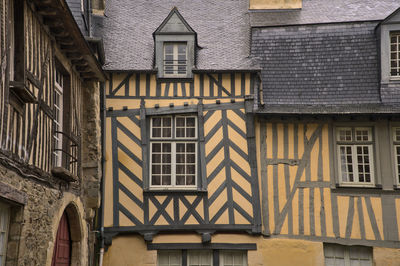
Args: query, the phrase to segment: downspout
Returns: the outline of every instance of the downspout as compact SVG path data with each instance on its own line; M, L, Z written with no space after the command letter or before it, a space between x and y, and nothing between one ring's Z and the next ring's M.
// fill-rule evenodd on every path
M100 247L99 266L103 266L104 246L104 198L105 184L104 180L105 176L105 124L105 118L106 114L105 109L105 92L104 94L105 85L103 81L100 85L100 107L101 129L101 145L102 149L101 164L102 169L101 188L101 194L100 217Z

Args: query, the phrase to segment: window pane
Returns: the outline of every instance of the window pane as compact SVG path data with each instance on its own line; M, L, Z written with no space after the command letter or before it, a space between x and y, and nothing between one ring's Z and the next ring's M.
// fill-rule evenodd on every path
M152 165L152 174L161 174L161 165Z
M163 154L162 157L163 158L162 162L165 163L171 163L171 155L169 154Z
M161 154L154 154L153 152L152 157L152 162L155 163L161 163Z
M161 152L161 144L159 143L153 143L152 146L152 152Z
M181 138L185 137L185 129L183 128L177 128L176 131L176 137Z
M195 144L193 143L188 143L187 146L187 152L193 152L191 153L195 152Z
M176 165L176 174L183 175L185 174L185 165Z
M165 49L165 53L173 53L173 44L166 44L164 45Z
M186 137L190 137L191 138L195 137L195 128L187 128L186 131Z
M186 185L193 185L191 186L195 185L195 176L187 176L187 181Z
M179 127L185 127L185 118L183 117L177 117L176 120L176 126Z
M152 123L153 127L161 127L161 118L152 118Z
M171 152L171 143L163 143L162 148L163 152Z
M162 178L162 185L171 185L171 176L163 175Z
M183 143L178 143L176 146L176 151L181 153L184 152L185 152L185 144Z
M152 178L152 185L161 185L161 178L162 177L158 176L153 175Z
M185 177L183 176L177 176L176 179L176 185L185 185Z

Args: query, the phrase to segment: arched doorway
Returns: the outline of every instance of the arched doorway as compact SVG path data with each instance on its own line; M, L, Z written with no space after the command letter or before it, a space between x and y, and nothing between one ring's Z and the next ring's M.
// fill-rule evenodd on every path
M66 212L64 212L59 223L54 248L52 260L52 266L61 266L70 265L71 259L71 244L70 229L69 224L68 217Z

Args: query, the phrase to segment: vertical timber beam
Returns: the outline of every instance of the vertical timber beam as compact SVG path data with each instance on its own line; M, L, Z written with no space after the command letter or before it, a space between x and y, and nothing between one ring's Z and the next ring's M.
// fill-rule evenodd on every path
M252 194L253 216L253 222L252 233L261 233L261 217L260 212L259 189L257 170L256 145L255 139L254 118L253 110L254 100L249 98L248 100L246 97L245 102L246 124L246 133L248 148L249 162L251 170L251 180Z

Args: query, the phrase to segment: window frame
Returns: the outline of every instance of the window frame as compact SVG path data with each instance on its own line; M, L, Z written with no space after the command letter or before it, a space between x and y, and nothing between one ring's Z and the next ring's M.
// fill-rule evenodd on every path
M180 250L159 250L157 253L157 266L161 266L160 263L160 255L168 255L168 256L172 254L179 255L180 258L179 262L179 266L182 266L182 251Z
M163 76L167 78L178 78L187 77L188 75L188 43L183 41L164 41L162 45L162 60L163 72ZM185 64L181 66L185 66L185 73L179 73L179 66L180 66L179 62L178 63L177 65L173 64L172 63L173 69L173 73L166 73L166 66L165 61L169 61L167 60L166 59L166 46L168 45L172 45L173 47L173 52L172 54L173 58L173 62L177 61L183 61L178 59L179 55L179 45L181 45L184 44L185 46L185 60L184 58Z
M63 133L57 133L56 131L60 132L64 132L64 80L65 78L62 72L56 66L54 76L54 100L53 104L54 110L54 121L53 119L54 126L53 141L54 145L53 152L53 167L63 167L63 137L64 139ZM57 94L60 95L59 106L57 106L55 101ZM56 117L57 112L56 111L57 107L59 110L59 118ZM61 85L57 78L57 77L60 77ZM57 120L60 119L60 121Z
M369 249L369 254L368 252L369 258L370 263L371 261L371 266L373 265L373 253L372 248L364 246L350 246L335 244L328 243L324 243L323 249L324 253L324 265L327 265L326 262L327 257L326 252L327 254L326 250L329 248L342 248L343 250L343 258L335 257L337 256L327 258L335 258L343 259L344 265L346 266L350 266L351 264L351 256L350 254L352 249L360 249L360 248L365 250ZM361 257L358 257L358 261L360 261ZM366 261L365 258L364 261Z
M4 211L5 215L6 213L5 219L8 221L5 221L5 228L3 231L0 226L0 234L3 233L5 234L4 241L4 249L2 253L0 248L0 261L1 265L5 265L6 261L7 250L8 240L9 231L10 225L10 220L11 210L10 206L0 201L0 211ZM0 218L1 220L1 215ZM1 226L1 221L0 224ZM0 245L2 244L1 242Z
M399 148L400 150L400 139L398 140L396 140L396 132L395 134L396 129L399 129L400 131L400 125L396 124L397 125L391 125L390 128L390 137L392 149L392 154L394 170L395 178L395 186L398 188L400 188L400 151L398 155L396 149Z
M378 167L379 163L378 159L376 138L375 126L368 123L367 124L363 123L356 125L351 125L345 123L333 126L333 135L332 139L333 145L333 153L335 174L337 183L340 187L362 187L371 188L375 187L378 182L379 171ZM369 151L369 155L370 173L371 182L360 182L358 174L358 163L355 164L353 163L353 179L357 178L357 181L343 181L341 160L340 155L340 146L352 146L352 162L356 162L357 153L354 149L358 146L368 146ZM356 129L368 129L371 135L370 136L371 139L367 141L355 141L355 133ZM352 133L352 140L348 142L344 141L339 141L338 138L340 129L351 129Z
M228 253L230 254L241 253L243 255L243 259L242 264L241 266L246 266L248 265L247 252L248 251L238 250L221 250L219 253L219 262L220 266L227 266L224 263L224 255ZM233 265L227 265L228 266L234 266L238 265L234 263Z
M397 80L399 80L400 78L400 31L390 31L389 34L389 42L388 40L389 46L389 71L389 75L390 79ZM394 35L397 39L397 42L394 44L398 47L397 48L395 52L392 51L392 38ZM392 61L398 62L397 63L397 67L394 67L397 69L397 73L396 75L392 75ZM392 53L393 53L397 54L397 58L393 60L392 59Z
M201 254L208 253L208 254L210 257L210 263L206 266L213 266L213 251L211 250L188 250L187 255L187 266L193 266L191 263L191 256L197 253L197 254ZM198 266L196 265L194 265L194 266ZM199 265L202 266L204 265Z
M150 130L149 139L149 167L148 171L149 175L148 186L149 190L153 191L166 190L172 190L193 191L198 190L199 184L199 180L198 180L200 176L199 171L199 156L200 158L199 151L200 151L199 146L198 129L199 131L198 123L198 119L197 114L188 113L190 114L184 114L158 115L149 117L150 121L150 125L149 130ZM162 185L162 177L160 179L160 185L153 185L152 174L153 158L153 145L151 145L157 143L171 143L171 164L171 180L170 185ZM176 185L176 180L177 176L176 167L177 166L176 159L177 152L176 147L178 143L183 143L188 144L193 143L195 148L194 152L195 156L194 163L195 167L194 172L194 185ZM195 137L176 137L176 117L190 117L195 119ZM171 137L153 137L153 118L165 118L170 116L171 120ZM161 162L161 170L162 168L162 160ZM185 174L185 182L187 177ZM161 171L160 176L163 176ZM186 166L186 159L184 163ZM185 156L187 153L185 150ZM162 149L161 152L162 155Z

